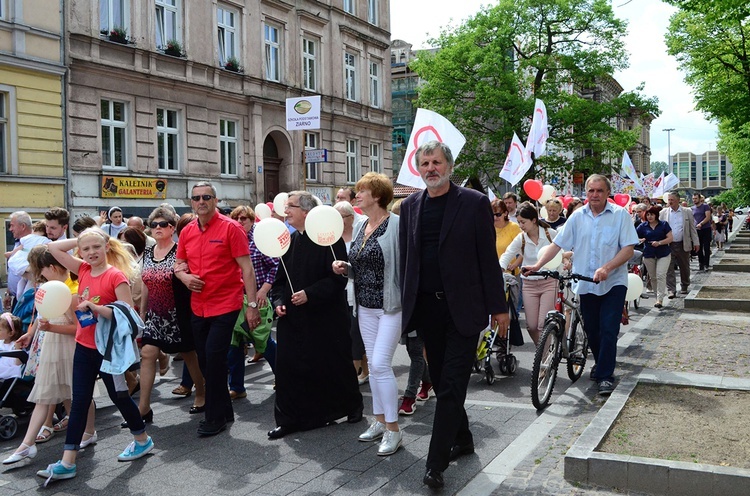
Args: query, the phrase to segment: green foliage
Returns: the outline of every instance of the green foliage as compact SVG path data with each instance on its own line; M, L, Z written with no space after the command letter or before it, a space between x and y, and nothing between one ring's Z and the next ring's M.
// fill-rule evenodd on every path
M715 197L714 201L722 201L733 207L750 204L750 8L745 0L671 0L669 2L681 8L672 18L666 40L669 53L676 57L686 75L685 81L694 88L696 107L719 122L719 149L726 154L733 166L732 177L734 189Z
M664 171L665 175L669 173L669 166L666 162L662 161L652 161L650 165L650 170L656 178Z
M610 75L628 65L622 39L628 29L624 21L615 18L608 0L501 0L495 7L485 7L461 26L443 31L431 44L440 49L436 53L422 52L411 66L424 82L419 90L419 106L436 111L451 121L468 139L457 161L468 176L484 171L494 178L504 161L514 131L525 142L536 97L542 99L547 107L550 130L547 155L539 158L530 174L540 178L560 176L561 172L576 169L586 173L602 171L602 158L610 157L614 159L636 143L640 130L618 131L611 126L619 118L625 117L634 107L658 117L657 100L642 96L643 87L619 95L609 102L603 102L592 91L597 83L615 86ZM569 151L579 157L582 149L590 149L594 153L573 163L564 154Z

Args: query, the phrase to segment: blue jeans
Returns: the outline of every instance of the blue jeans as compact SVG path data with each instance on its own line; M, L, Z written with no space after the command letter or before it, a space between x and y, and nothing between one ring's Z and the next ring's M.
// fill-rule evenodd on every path
M600 296L589 294L580 295L582 317L590 348L595 360L596 368L596 374L594 378L597 382L606 381L614 381L614 372L616 364L617 342L627 290L627 286L615 286L607 294Z
M145 432L145 425L141 417L138 407L128 394L127 387L124 391L116 392L113 376L105 373L100 373L103 356L95 349L91 349L76 343L73 366L72 401L67 432L64 446L64 450L78 450L86 426L88 411L92 401L94 387L97 375L101 376L106 387L110 398L116 406L129 426L131 434L136 435Z
M223 314L210 317L200 317L193 314L192 323L198 360L201 368L204 372L206 391L205 418L208 423L221 424L233 416L233 410L227 387L227 375L228 365L227 358L229 351L233 329L239 314L239 309Z

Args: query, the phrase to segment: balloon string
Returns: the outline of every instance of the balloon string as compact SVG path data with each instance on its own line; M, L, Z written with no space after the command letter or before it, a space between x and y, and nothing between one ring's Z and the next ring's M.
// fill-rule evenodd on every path
M333 249L333 246L331 245L329 245L330 249L331 249L334 261L338 260L337 259L337 257Z
M287 269L284 262L283 257L280 257L280 259L286 275L287 275L287 278L292 294L295 292L292 285L288 270Z

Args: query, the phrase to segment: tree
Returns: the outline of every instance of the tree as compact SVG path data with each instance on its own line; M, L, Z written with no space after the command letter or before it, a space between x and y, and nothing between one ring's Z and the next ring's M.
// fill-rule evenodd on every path
M486 171L494 178L504 161L514 131L525 141L536 97L546 103L550 128L547 156L537 158L536 177L556 177L574 168L585 173L603 171L603 158L608 156L614 159L636 143L640 130L618 131L612 125L629 114L634 107L658 117L657 101L640 95L643 87L618 95L619 88L610 75L628 65L622 39L626 31L626 23L616 18L607 0L501 0L497 6L484 8L461 26L443 31L437 39L431 41L439 50L433 52L422 52L412 66L424 82L420 87L419 105L437 112L450 119L468 140L458 160L468 175ZM614 88L611 101L596 92L596 88ZM566 151L578 157L573 165L565 155ZM584 157L581 150L591 150Z
M657 177L663 172L666 174L669 174L669 166L666 162L660 161L654 161L656 162L651 162L650 167L651 172Z
M696 107L719 123L719 149L726 153L733 166L732 174L734 191L725 193L732 203L748 204L750 197L750 112L750 11L746 2L737 0L712 0L708 2L693 0L669 0L682 9L672 16L666 39L669 53L677 58L681 68L686 73L685 81L694 88Z

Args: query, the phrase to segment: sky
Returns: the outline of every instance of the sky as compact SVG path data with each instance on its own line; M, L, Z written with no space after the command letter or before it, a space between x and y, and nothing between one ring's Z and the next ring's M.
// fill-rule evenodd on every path
M706 120L702 113L695 110L691 89L684 81L675 59L667 54L664 38L669 22L669 17L677 10L657 0L613 0L613 9L617 17L628 21L629 27L625 41L630 63L629 68L614 75L625 91L634 90L641 82L645 83L644 95L658 97L661 116L651 123L651 161L667 161L669 152L689 151L697 154L716 149L717 129L715 124ZM400 39L412 44L415 49L428 47L427 40L438 35L442 27L455 26L478 11L482 5L495 5L494 0L391 0L391 27L392 39ZM670 128L675 129L670 134L671 145L668 151L668 133L662 130Z

